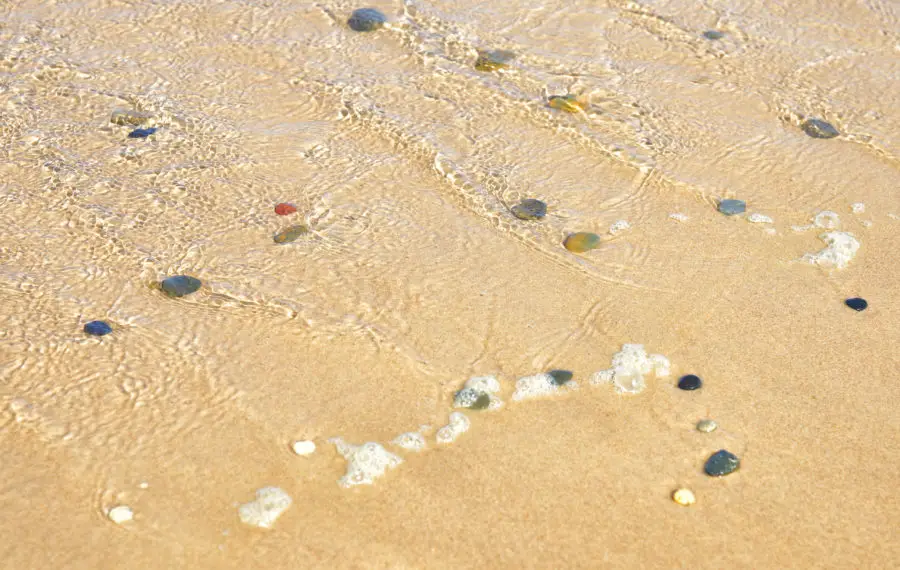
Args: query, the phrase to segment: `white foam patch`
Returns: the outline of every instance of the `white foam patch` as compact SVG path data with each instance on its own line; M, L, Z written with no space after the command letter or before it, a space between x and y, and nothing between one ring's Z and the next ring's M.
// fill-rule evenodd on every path
M611 368L595 373L590 380L592 384L612 383L617 392L634 394L642 392L646 386L645 375L652 373L659 377L664 377L670 374L670 362L665 356L658 354L648 355L641 344L625 344L620 351L613 356Z
M801 232L816 228L827 229L834 229L840 226L840 218L838 214L832 211L825 210L817 214L812 220L812 224L804 226L792 226L792 229L796 232Z
M865 212L866 208L865 209L865 204L861 202L859 202L851 204L851 209L852 213L856 214L860 214Z
M418 432L407 432L396 437L392 442L395 445L408 451L419 452L426 448L426 442L424 436Z
M243 523L261 528L270 528L286 509L292 505L292 498L283 490L277 487L264 487L256 491L256 499L239 507L239 517Z
M456 440L460 435L468 430L470 426L470 421L462 412L452 412L449 417L449 424L439 429L436 435L437 442L443 444L449 444Z
M547 373L544 373L521 378L517 380L514 393L511 398L513 401L517 401L559 394L565 391L577 390L577 383L571 380L561 385L556 384L553 377Z
M348 464L346 474L337 482L343 487L347 488L358 485L367 484L373 484L375 479L383 475L387 469L395 468L403 462L402 458L389 452L379 444L374 442L367 442L360 445L349 444L339 437L328 440L336 446L337 452L346 459Z
M775 222L771 217L758 213L754 213L748 216L747 220L752 223L768 223L770 224Z
M682 213L671 213L668 217L673 220L683 223L687 222L690 218L688 216Z
M860 246L859 241L851 234L847 232L835 232L822 233L819 237L828 245L823 249L816 253L809 253L803 256L803 260L813 264L825 266L830 266L840 269L844 269L855 256Z
M631 226L628 221L624 220L618 220L609 228L608 233L611 235L615 235L631 228Z
M487 409L494 410L501 408L503 406L503 402L496 394L500 391L501 387L498 379L494 376L481 376L470 378L459 392L457 392L454 398L454 407L459 408L468 408L472 406L480 396L485 395L489 396L490 402Z

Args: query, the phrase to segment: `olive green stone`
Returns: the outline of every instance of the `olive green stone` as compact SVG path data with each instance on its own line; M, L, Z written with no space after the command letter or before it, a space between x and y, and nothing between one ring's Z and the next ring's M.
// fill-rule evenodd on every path
M545 203L536 199L525 199L510 210L517 218L528 221L539 220L545 217L547 212L547 207Z
M739 469L740 465L740 461L738 457L724 449L718 451L711 456L707 461L704 468L706 473L711 476L718 477L727 475Z
M717 208L719 212L730 216L739 214L745 212L746 208L746 205L744 201L733 199L725 199L720 202Z
M273 239L275 243L280 244L290 243L309 232L308 226L301 224L299 225L292 226L275 235Z
M548 373L552 379L552 383L557 386L560 386L565 384L572 380L573 376L573 372L566 370L552 370Z
M593 249L599 247L601 239L597 234L586 232L577 232L569 235L564 241L564 245L567 250L577 253L585 252Z
M716 430L718 426L714 420L710 419L703 419L697 423L696 429L701 432L705 433L709 433Z
M152 118L152 114L145 112L135 110L117 109L112 112L110 119L111 122L118 125L127 125L138 126L148 121Z
M505 50L493 50L485 51L479 50L475 65L475 69L479 71L488 72L495 71L507 67L510 61L512 61L516 56L513 52Z
M549 96L548 103L551 108L565 111L571 113L577 113L586 109L586 105L581 101L579 101L575 95L570 94L563 96Z
M809 136L813 138L828 139L836 137L840 134L834 126L825 121L817 119L808 119L801 124L802 130Z
M480 410L487 409L491 403L491 399L489 395L485 393L481 393L477 398L468 408L474 410Z
M200 289L202 282L198 279L190 276L182 275L177 275L165 279L160 283L162 291L171 297L182 297L195 292Z
M702 35L707 39L712 40L718 40L724 37L724 33L720 31L716 30L708 30L704 31Z

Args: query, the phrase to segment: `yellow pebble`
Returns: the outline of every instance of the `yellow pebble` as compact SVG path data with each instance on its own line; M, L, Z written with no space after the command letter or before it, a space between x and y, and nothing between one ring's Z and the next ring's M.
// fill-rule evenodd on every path
M696 501L694 493L690 490L685 488L681 488L673 492L672 499L678 504L684 506L688 506L693 505Z

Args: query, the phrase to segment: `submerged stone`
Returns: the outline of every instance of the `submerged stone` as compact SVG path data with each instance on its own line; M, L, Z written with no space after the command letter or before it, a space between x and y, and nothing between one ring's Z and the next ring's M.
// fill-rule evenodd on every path
M710 40L718 40L724 37L725 33L715 30L708 30L703 32L703 37Z
M83 329L85 333L94 336L103 336L112 332L111 326L106 322L97 320L89 322L84 325Z
M586 110L586 106L585 103L577 99L575 95L570 94L563 96L549 96L548 103L551 108L565 111L571 113L575 113Z
M297 208L293 204L287 203L280 203L275 206L275 213L282 216L291 214L296 212Z
M564 245L567 250L577 253L585 252L599 247L601 240L597 234L586 232L579 232L577 233L571 234L564 240Z
M363 32L373 31L382 27L387 21L386 16L378 10L371 8L362 8L354 11L351 15L347 22L348 26L354 31Z
M690 391L698 389L702 386L702 380L698 376L690 374L692 375L686 375L679 379L678 386L681 390Z
M547 207L545 203L536 199L525 199L518 204L512 207L511 211L516 218L529 221L539 220L545 217L547 212Z
M468 408L474 410L481 410L486 409L490 406L491 400L490 395L482 392Z
M128 125L137 126L146 122L152 118L152 114L135 110L118 109L113 111L110 118L110 122L119 125Z
M801 129L809 136L813 138L828 139L836 137L840 134L834 126L827 122L819 119L808 119L801 124Z
M555 385L560 386L565 384L572 380L573 374L571 371L558 369L559 370L552 370L548 372L549 375L552 379L552 383Z
M182 297L193 293L200 289L202 283L199 279L185 275L178 275L164 279L161 283L161 288L165 293L171 297Z
M733 199L726 199L719 202L718 209L719 212L729 216L743 213L746 209L746 204L744 201Z
M856 297L858 298L850 298L845 300L845 304L852 309L859 312L864 310L867 308L868 304L866 300Z
M146 138L155 133L158 129L154 127L150 127L152 128L138 129L134 130L128 134L128 138Z
M698 422L696 428L699 431L705 433L710 433L714 431L718 428L717 422L711 419L703 419Z
M512 61L516 56L513 52L505 50L497 50L483 51L479 50L475 65L475 70L486 72L495 71L507 67L510 61Z
M738 457L724 449L718 451L711 456L707 461L704 468L706 473L711 476L717 477L727 475L739 469L740 465L740 461Z
M273 239L276 244L283 244L292 242L309 232L308 226L301 224L298 225L292 226L275 235Z

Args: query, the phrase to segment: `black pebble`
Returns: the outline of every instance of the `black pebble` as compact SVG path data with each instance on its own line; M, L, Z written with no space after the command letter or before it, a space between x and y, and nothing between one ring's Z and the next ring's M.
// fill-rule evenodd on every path
M711 456L707 461L704 468L706 474L716 477L727 475L739 469L740 465L740 461L738 457L724 449L718 451Z
M694 375L685 375L679 379L678 386L680 389L690 391L699 389L702 385L702 380L698 376Z
M374 8L362 8L354 11L351 15L347 22L348 25L352 30L362 32L374 31L382 27L386 21L386 16Z
M856 311L862 311L866 309L868 305L867 301L861 298L856 297L845 300L845 304Z
M92 321L85 324L83 329L85 333L94 336L103 336L112 332L111 326L107 323L103 321Z
M153 134L157 131L157 128L151 127L152 128L138 129L134 130L128 134L128 138L146 138Z
M724 37L724 33L716 30L706 30L702 35L707 39L712 40L716 40L720 39Z
M552 377L552 383L557 386L563 385L572 380L573 376L573 372L566 370L552 370L547 373Z

